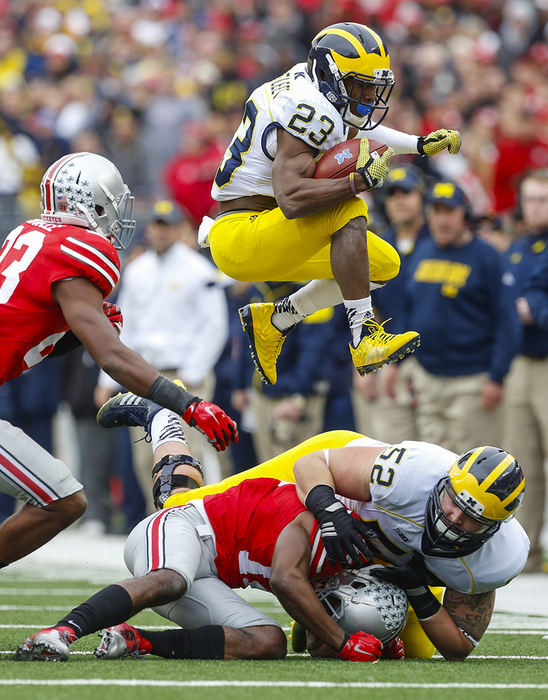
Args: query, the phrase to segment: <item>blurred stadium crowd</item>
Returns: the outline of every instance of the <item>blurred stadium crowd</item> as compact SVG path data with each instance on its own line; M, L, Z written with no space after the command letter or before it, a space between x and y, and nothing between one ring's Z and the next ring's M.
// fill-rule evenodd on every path
M310 40L321 27L346 19L362 22L381 32L389 48L397 81L387 124L410 133L423 134L441 125L462 131L464 145L459 158L438 158L436 168L472 193L475 213L508 212L515 204L516 181L523 169L546 162L548 150L547 0L345 0L335 3L318 0L199 0L56 0L0 0L0 150L3 166L0 173L1 230L4 236L14 223L37 211L37 186L45 166L67 151L88 150L103 153L115 162L145 211L147 199L167 187L197 222L210 210L209 181L241 115L242 106L250 90L306 57Z
M456 181L469 197L473 214L504 250L521 231L518 189L523 172L548 165L548 0L269 0L0 0L0 241L21 221L39 214L39 184L45 167L65 153L90 150L113 160L136 198L138 233L127 260L141 251L152 205L161 198L179 203L191 241L203 215L216 213L209 189L219 162L241 118L243 104L251 90L306 58L311 38L324 26L346 20L365 23L380 32L389 49L397 82L386 124L408 133L425 134L441 126L462 131L463 145L459 155L441 155L432 160L400 156L398 163L418 166L428 178ZM353 372L347 350L345 323L335 312L327 332L319 328L291 351L296 375L329 400L322 402L319 430L343 427L369 430L352 408ZM54 361L1 388L0 414L26 429L38 442L52 440L48 426L42 437L23 423L35 417L50 423L60 401L68 401L76 418L93 417L94 370L82 359L84 369ZM263 392L250 366L235 309L258 295L270 299L287 293L287 289L250 289L226 283L229 319L226 346L215 368L217 384L214 400L241 420L243 439L221 471L247 468L257 457L250 437L258 423L249 411L248 390ZM114 475L104 466L106 490L96 483L102 506L87 515L109 529L113 504L125 510L125 530L137 522L145 505L131 472L129 443L121 441L115 448L119 472ZM260 408L270 413L268 438L282 448L303 438L299 400L274 412L274 405ZM382 193L368 199L373 215L372 228L380 233L388 225ZM294 383L292 388L281 386L270 397L273 404L306 392ZM316 372L305 377L302 358ZM0 519L13 506L4 499ZM93 488L84 483L91 507ZM318 408L308 403L307 410L316 416Z

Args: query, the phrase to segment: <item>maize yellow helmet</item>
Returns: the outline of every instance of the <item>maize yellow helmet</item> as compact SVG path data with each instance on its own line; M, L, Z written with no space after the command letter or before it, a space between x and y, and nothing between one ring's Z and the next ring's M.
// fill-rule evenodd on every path
M513 456L500 448L489 446L482 446L471 450L461 455L444 478L440 480L431 493L427 503L425 529L422 542L422 552L433 556L458 557L474 552L499 529L501 523L513 517L523 498L525 479L521 466ZM477 532L468 532L454 523L443 510L442 497L445 492L464 513L482 526Z
M366 25L350 22L341 22L322 29L313 40L308 57L308 71L315 85L338 110L346 124L363 130L370 129L383 120L388 110L388 101L394 85L394 77L390 67L390 57L384 42L380 36ZM372 84L375 88L375 95L372 101L365 93Z

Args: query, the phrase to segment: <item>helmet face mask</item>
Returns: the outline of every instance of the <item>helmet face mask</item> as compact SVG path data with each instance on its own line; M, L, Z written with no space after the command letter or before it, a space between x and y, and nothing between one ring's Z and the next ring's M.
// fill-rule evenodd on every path
M313 39L308 58L308 71L315 85L340 113L344 123L349 126L364 130L371 129L383 120L388 110L388 101L394 85L394 77L390 67L390 58L383 41L377 34L367 27L356 23L344 22L327 27ZM370 86L374 86L374 94L371 95Z
M389 108L388 101L394 86L394 81L392 71L384 69L375 69L375 75L370 79L356 73L347 73L342 81L343 88L347 94L343 99L344 107L341 113L343 121L348 125L364 130L371 129L382 121L386 115ZM374 86L373 100L367 97L371 86ZM375 122L371 121L375 115Z
M469 532L453 522L449 515L444 511L442 503L444 493L448 494L452 501L470 517L474 520L478 520L464 509L454 497L454 491L448 476L440 480L431 493L427 505L427 514L422 549L425 554L450 558L455 558L467 555L475 551L500 528L501 521L482 524L481 529L474 532Z
M352 634L358 631L363 631L375 636L385 644L393 640L399 634L407 619L408 605L407 597L404 591L396 585L378 580L370 572L381 567L377 564L359 569L345 570L331 577L314 581L313 586L318 597L330 615L346 633Z
M425 555L456 558L475 552L491 537L497 532L503 522L513 517L523 498L525 479L519 463L508 453L498 448L488 446L473 449L462 455L443 478L434 487L427 501L425 519L425 528L422 540L422 550ZM469 518L479 525L474 531L467 530L454 522L443 506L445 495Z
M96 154L83 152L70 154L53 163L46 171L41 182L41 197L42 219L49 222L86 227L106 237L116 248L123 249L127 248L133 236L136 223L133 217L134 199L116 167L107 159Z

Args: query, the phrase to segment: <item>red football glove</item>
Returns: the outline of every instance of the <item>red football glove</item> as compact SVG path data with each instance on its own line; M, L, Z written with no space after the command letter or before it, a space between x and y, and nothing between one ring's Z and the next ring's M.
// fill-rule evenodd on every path
M123 325L123 316L120 308L116 304L104 301L103 304L103 310L106 316L118 334L120 335Z
M400 660L405 660L405 654L404 645L402 641L398 636L390 642L383 645L382 659L383 658L387 659Z
M189 426L194 427L199 430L218 451L222 451L228 447L231 441L238 442L238 433L236 423L217 405L195 397L195 399L187 408L182 417Z
M372 635L359 631L349 636L345 644L337 654L340 659L361 662L377 662L381 656L383 646L380 640Z

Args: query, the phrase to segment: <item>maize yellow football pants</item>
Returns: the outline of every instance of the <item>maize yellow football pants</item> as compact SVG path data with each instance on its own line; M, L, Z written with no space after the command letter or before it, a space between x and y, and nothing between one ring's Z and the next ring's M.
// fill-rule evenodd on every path
M354 197L319 214L288 220L279 208L258 212L239 212L222 216L214 224L209 234L211 253L216 264L224 273L237 280L250 282L267 281L294 281L318 279L333 279L330 260L331 236L353 219L360 217L367 219L367 205L359 197ZM371 282L386 282L398 275L400 260L397 251L388 243L370 231L366 231Z
M171 496L166 501L164 508L186 504L190 500L202 498L208 495L222 492L246 479L255 478L273 478L294 483L295 479L293 472L294 463L301 456L320 450L341 447L354 440L365 436L355 432L340 430L322 433L311 438L267 461L254 467L231 476L216 484L212 484Z

